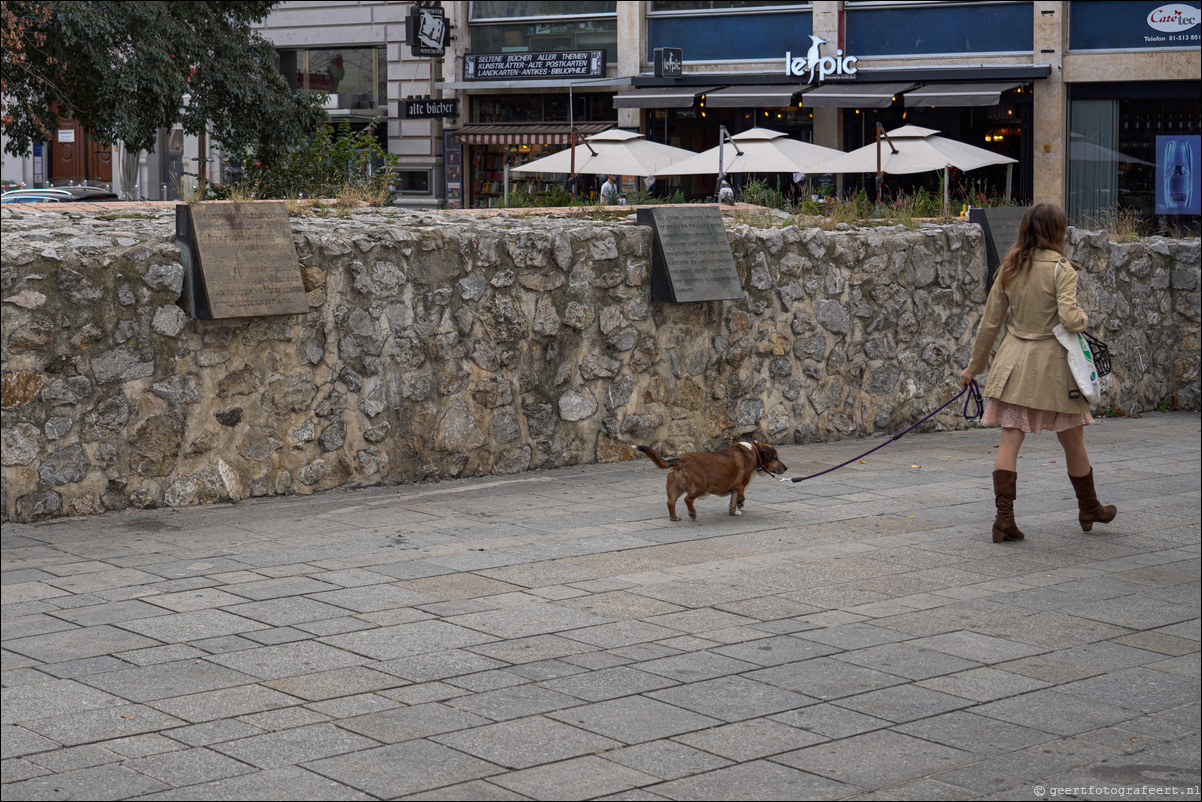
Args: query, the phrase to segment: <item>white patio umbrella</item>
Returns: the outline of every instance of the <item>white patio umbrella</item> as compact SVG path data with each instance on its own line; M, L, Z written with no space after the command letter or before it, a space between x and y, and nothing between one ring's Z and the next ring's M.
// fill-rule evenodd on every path
M844 154L840 151L796 140L781 132L763 128L754 128L732 136L724 143L657 172L657 176L741 173L813 173L818 164Z
M834 158L816 167L814 171L818 173L867 173L912 174L946 169L949 165L964 172L986 166L1018 163L1015 159L955 140L940 136L938 130L908 125L888 132L878 141ZM943 201L946 210L948 192L947 177L945 172Z
M652 176L677 161L694 156L695 152L646 140L642 134L616 129L612 129L587 138L582 144L510 169L511 173L539 173L572 174L572 155L575 150L575 173L597 175Z

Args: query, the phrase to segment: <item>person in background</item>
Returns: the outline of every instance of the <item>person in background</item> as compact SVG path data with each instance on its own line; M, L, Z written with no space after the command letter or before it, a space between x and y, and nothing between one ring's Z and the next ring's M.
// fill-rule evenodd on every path
M1051 331L1060 322L1068 332L1083 332L1089 323L1085 311L1077 305L1077 268L1066 257L1067 219L1058 205L1042 203L1032 206L1023 217L1016 242L1005 257L989 295L968 365L959 378L965 388L986 366L994 342L1005 325L1005 335L993 359L983 395L989 400L981 422L1002 427L1001 441L995 459L993 478L997 514L992 530L993 542L1022 540L1024 535L1015 522L1013 510L1017 480L1017 456L1027 433L1040 434L1045 428L1056 433L1065 454L1068 474L1079 504L1079 523L1084 531L1090 532L1094 523L1108 523L1117 516L1116 506L1100 504L1095 493L1092 468L1085 446L1083 427L1093 423L1088 402L1078 390L1068 366L1067 353Z
M733 205L735 201L733 190L727 180L723 179L720 183L719 194L719 201L720 203Z
M601 197L601 204L608 205L616 202L617 196L617 189L616 176L609 175L601 187L600 193Z

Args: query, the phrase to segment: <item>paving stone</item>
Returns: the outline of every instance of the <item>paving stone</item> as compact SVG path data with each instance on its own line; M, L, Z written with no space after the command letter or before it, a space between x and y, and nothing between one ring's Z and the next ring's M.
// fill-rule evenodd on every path
M476 802L485 802L494 800L501 802L512 800L529 800L530 797L500 787L486 780L477 780L436 789L437 790L407 795L399 798L406 800L422 800Z
M172 697L247 684L253 681L253 677L207 661L187 660L113 671L87 677L85 681L90 685L131 702L147 702Z
M264 680L275 680L365 664L370 660L331 645L309 641L241 650L213 656L209 660L244 674Z
M265 686L308 701L314 701L397 687L407 683L392 675L361 666L355 666L336 670L279 679L263 683Z
M673 686L677 681L656 674L625 666L610 668L604 668L569 677L552 680L542 683L543 688L566 694L590 702L598 701L643 693Z
M603 758L643 773L667 780L675 779L731 765L731 761L674 741L656 741L610 750L601 755Z
M7 799L69 799L116 800L133 798L169 789L169 785L115 763L44 776L9 784L5 788Z
M1046 689L1021 696L989 703L974 708L972 712L1062 736L1075 735L1101 727L1110 726L1136 717L1138 712L1111 704L1090 702L1073 695L1065 694L1056 689Z
M166 800L276 800L281 799L298 800L367 800L373 798L338 782L295 766L254 772L189 786L157 794L152 798Z
M635 788L653 783L657 778L594 756L587 756L553 764L513 772L492 778L491 782L536 800L556 800L590 798L614 794L630 788Z
M747 672L744 677L800 693L813 698L826 701L854 695L903 683L903 679L894 675L823 657Z
M919 686L981 702L992 701L1048 687L1051 683L1008 672L990 668L979 668L960 673L936 677L918 682Z
M238 634L268 628L265 624L215 609L206 609L158 616L151 618L124 622L121 627L165 643L194 643L206 639ZM139 644L128 649L150 644Z
M816 699L771 685L736 676L727 676L690 683L663 690L646 693L647 697L729 722L745 720L795 709L817 703Z
M927 679L931 677L954 673L978 667L978 663L938 652L931 651L906 643L894 643L837 654L833 659L847 662L914 680Z
M497 640L492 636L464 627L440 621L420 621L411 623L334 636L324 639L325 644L376 660L387 661L419 654L478 645Z
M492 720L446 705L437 703L426 703L400 708L396 708L340 720L338 726L386 744L433 736L488 725Z
M853 795L858 789L841 782L766 760L757 760L670 782L651 786L647 789L668 799L689 800L695 799L758 800L837 799Z
M900 725L895 731L965 750L988 755L1000 755L1014 752L1053 740L1052 736L1045 732L1002 722L966 711L956 711Z
M809 747L774 757L774 761L827 778L866 788L879 788L886 782L897 782L938 773L973 762L977 758L971 753L890 731L878 731Z
M156 709L191 723L195 723L251 714L299 704L301 700L259 684L245 684L237 686L217 689L210 691L158 699L150 705Z
M633 696L571 708L554 713L552 717L565 723L584 728L628 744L640 743L690 732L720 724L719 720L698 714L651 699L639 696Z
M916 685L900 685L837 700L834 704L881 719L894 722L905 722L967 707L969 703L963 698L935 691Z
M533 716L430 737L429 739L510 769L523 769L622 746L619 742L542 716Z
M260 768L275 768L302 763L341 754L368 749L377 745L376 741L328 724L316 724L285 729L212 745L212 749L246 764Z
M31 685L24 685L0 690L0 723L9 724L42 719L51 716L114 706L122 704L122 700L114 695L95 689L74 680L53 680Z
M712 651L698 651L640 662L637 666L640 670L660 675L679 682L695 682L736 673L755 668L754 664L724 656Z
M324 776L378 798L393 798L498 774L502 771L500 767L427 740L412 740L396 744L358 751L309 763L306 767Z
M124 765L128 768L151 777L173 787L187 786L252 772L253 767L243 762L226 757L210 749L201 747L172 752L128 761Z
M580 700L572 696L554 691L540 685L525 684L456 698L455 705L459 709L497 721L527 716L550 711L557 711L576 706L581 704Z
M123 622L121 629L108 625L101 625L10 640L5 640L5 649L13 651L43 663L61 663L73 660L110 655L114 653L160 645L160 640L152 636L147 637L126 630L130 627L130 622Z
M1198 680L1143 668L1134 668L1085 679L1059 686L1056 691L1105 705L1108 700L1120 702L1122 707L1147 713L1152 713L1174 708L1197 701L1199 694Z
M758 718L684 734L674 739L708 753L715 754L736 762L744 762L793 750L825 741L825 737L766 718Z

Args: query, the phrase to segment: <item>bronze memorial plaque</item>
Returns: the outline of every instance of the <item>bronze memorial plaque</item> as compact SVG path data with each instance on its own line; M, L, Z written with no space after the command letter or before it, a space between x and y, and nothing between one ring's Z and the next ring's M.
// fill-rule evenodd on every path
M637 211L637 224L652 226L654 233L652 284L652 302L675 303L742 299L743 293L720 210L714 206L698 206L689 208L644 208Z
M309 308L284 200L255 202L209 202L177 207L177 232L185 258L186 279L191 278L190 292L186 292L194 316L201 319L222 319L308 313Z

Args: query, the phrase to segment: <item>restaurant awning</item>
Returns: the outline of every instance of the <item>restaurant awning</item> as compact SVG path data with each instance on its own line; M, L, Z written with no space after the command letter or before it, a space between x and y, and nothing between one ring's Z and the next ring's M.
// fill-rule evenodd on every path
M806 93L802 99L803 107L872 108L886 108L891 105L895 96L911 88L913 83L846 83L844 84L826 84Z
M1008 83L955 83L931 84L909 91L905 97L905 107L988 106L998 105L1002 93L1022 85L1019 81Z
M793 97L805 87L800 84L781 84L774 85L730 86L709 92L706 96L706 107L763 108L779 108L791 106Z
M545 144L570 145L572 125L565 123L475 123L465 125L452 133L461 144L477 145L509 144L524 145ZM578 142L589 136L613 128L612 123L582 123L575 126Z
M699 95L713 91L713 87L650 87L616 95L614 99L614 108L691 108Z

